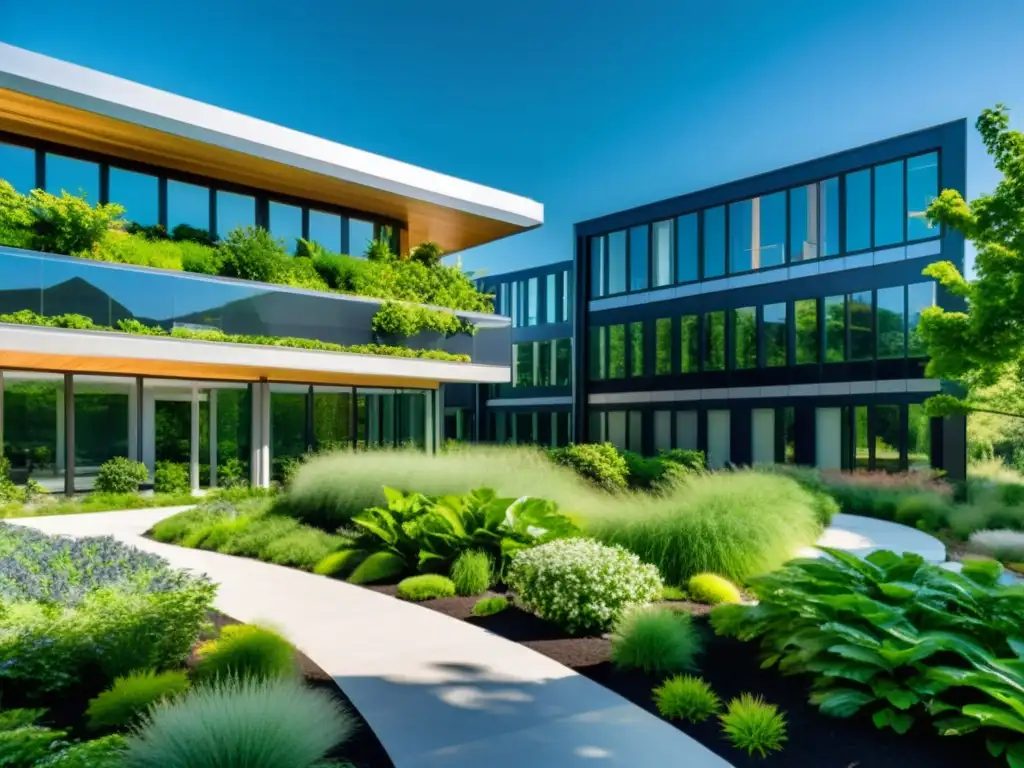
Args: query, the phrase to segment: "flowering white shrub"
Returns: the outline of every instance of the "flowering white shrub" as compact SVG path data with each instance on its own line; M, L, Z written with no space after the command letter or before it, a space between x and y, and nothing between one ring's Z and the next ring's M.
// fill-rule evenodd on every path
M539 617L553 622L573 633L584 631L604 631L610 628L628 608L650 602L658 597L662 589L662 583L657 567L640 562L637 556L618 546L607 546L590 539L575 538L558 540L519 552L513 558L506 579L519 604Z

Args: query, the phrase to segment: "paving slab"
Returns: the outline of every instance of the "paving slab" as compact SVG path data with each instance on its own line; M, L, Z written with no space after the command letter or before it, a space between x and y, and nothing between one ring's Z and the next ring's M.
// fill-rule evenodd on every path
M863 557L876 550L890 550L898 554L915 552L929 562L940 563L946 561L946 547L940 540L922 531L897 523L871 518L846 514L838 514L833 517L832 523L819 540L818 545L844 550ZM800 551L801 556L819 557L825 554L812 547Z

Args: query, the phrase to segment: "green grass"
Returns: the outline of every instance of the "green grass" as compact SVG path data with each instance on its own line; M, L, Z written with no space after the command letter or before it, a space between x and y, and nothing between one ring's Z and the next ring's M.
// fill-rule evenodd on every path
M637 668L649 673L678 672L696 667L696 658L703 648L702 640L689 614L668 608L649 607L636 609L626 614L617 624L611 638L611 660L616 667L627 669Z
M156 494L145 496L134 493L116 494L94 493L79 498L55 500L55 496L46 496L36 502L30 504L10 503L0 507L0 518L49 516L54 515L65 515L162 507L194 505L198 500L190 494Z
M493 564L487 552L468 550L461 553L456 559L451 567L450 576L455 585L456 593L461 596L472 596L481 594L489 589L493 580Z
M253 625L240 624L224 626L219 637L203 644L196 650L197 662L195 674L201 680L224 679L234 677L261 678L288 677L297 673L294 648L283 636L269 629Z
M664 680L662 685L654 689L653 696L659 713L666 719L686 720L694 723L704 721L720 709L721 703L719 698L703 679L689 675L677 676Z
M633 497L613 505L584 510L580 522L588 534L607 544L617 544L637 554L641 559L658 567L666 583L682 585L695 573L712 572L741 583L747 578L779 567L801 548L814 544L821 532L812 495L793 480L784 476L752 471L737 471L695 476L662 497Z
M476 617L485 617L495 615L502 612L511 606L509 599L500 595L480 598L473 606L471 610L472 615Z
M321 575L340 578L347 577L366 557L366 551L354 549L343 549L325 556L313 569L314 573Z
M743 693L740 697L732 699L728 704L727 711L719 716L726 738L737 748L752 756L756 753L759 757L766 758L769 752L782 750L783 744L787 739L785 718L775 705L769 704L760 697L755 697L748 693Z
M423 574L406 578L397 585L397 596L402 599L412 601L420 601L438 598L451 597L455 595L455 585L446 577L436 574Z
M117 728L134 723L159 701L181 695L189 689L189 680L185 672L177 670L159 673L149 669L117 678L111 687L90 701L86 713L90 728L97 730Z

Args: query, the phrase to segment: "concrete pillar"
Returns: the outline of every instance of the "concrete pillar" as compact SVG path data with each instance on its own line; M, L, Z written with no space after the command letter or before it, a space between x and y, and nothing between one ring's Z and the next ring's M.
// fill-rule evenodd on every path
M210 488L217 488L217 465L218 461L217 448L217 389L211 388L208 393L208 420L210 460L210 471L209 482Z
M251 421L250 444L250 485L254 487L261 487L260 480L260 447L262 439L261 432L260 414L262 413L260 401L262 392L260 382L255 382L250 385L251 399L251 412L250 417Z
M63 398L64 412L62 436L64 445L65 483L65 494L69 496L73 495L75 491L75 458L74 454L75 442L75 417L73 379L73 375L69 373L64 375L63 390Z
M65 470L66 453L65 446L65 393L62 381L58 381L56 392L56 432L55 457L55 469L57 475Z
M260 448L260 469L261 487L269 487L271 479L271 401L270 383L264 381L259 384L261 388L260 407L261 439Z
M139 422L139 411L138 404L139 392L135 381L132 381L128 391L128 458L137 461L141 461L138 451L139 442L138 438Z
M153 392L142 389L142 415L141 424L142 446L142 459L151 477L154 477L155 467L155 396Z
M200 469L199 465L200 441L200 410L199 391L197 387L192 387L191 391L190 412L190 486L193 493L197 492L200 488Z

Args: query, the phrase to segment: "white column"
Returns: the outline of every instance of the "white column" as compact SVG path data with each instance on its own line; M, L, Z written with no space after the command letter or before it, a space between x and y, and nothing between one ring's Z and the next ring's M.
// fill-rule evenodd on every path
M816 466L821 469L840 469L842 465L842 410L838 408L816 408Z
M440 448L440 441L435 433L435 423L434 416L436 391L426 391L423 396L424 408L424 448L427 453L434 453Z
M775 464L775 409L753 409L751 413L752 423L752 463L756 465Z
M254 382L251 386L251 409L250 420L251 424L250 437L250 485L254 487L261 487L260 480L260 447L262 440L262 431L260 421L262 388L259 382Z
M271 476L271 401L270 383L261 381L260 414L261 437L260 452L260 477L261 487L269 487Z
M190 414L190 485L193 493L197 492L200 488L199 450L200 446L200 412L199 389L194 386L191 391Z
M136 380L132 379L128 392L128 458L137 461L141 460L138 454L138 431L139 427L138 418L138 388L136 385Z
M152 478L155 471L155 404L156 400L154 393L150 390L143 389L143 410L141 427L143 440L142 439L143 450L141 459L146 466Z
M217 389L211 388L208 393L208 420L210 460L210 472L209 483L211 488L217 488L217 465L218 461L217 450Z
M63 380L57 380L56 399L56 432L55 463L56 473L59 474L65 470L65 414Z
M708 410L707 416L708 452L707 460L710 468L723 468L731 459L731 415L729 410Z

